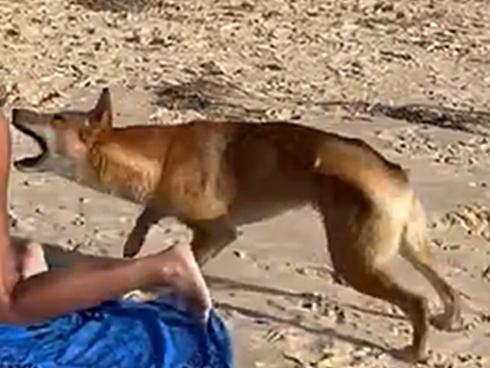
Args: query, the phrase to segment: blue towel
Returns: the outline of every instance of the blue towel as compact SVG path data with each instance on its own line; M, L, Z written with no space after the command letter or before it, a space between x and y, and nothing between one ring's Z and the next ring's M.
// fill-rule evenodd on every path
M220 317L213 310L207 324L200 322L177 307L173 300L168 298L151 302L140 302L129 300L121 300L106 302L96 307L65 315L43 323L22 327L0 325L0 368L129 368L232 368L232 348L228 331Z

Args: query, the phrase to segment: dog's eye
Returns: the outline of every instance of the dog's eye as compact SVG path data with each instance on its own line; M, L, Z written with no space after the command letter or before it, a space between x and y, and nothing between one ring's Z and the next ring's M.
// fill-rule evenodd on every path
M54 114L53 119L55 121L63 121L65 120L64 117L60 114Z

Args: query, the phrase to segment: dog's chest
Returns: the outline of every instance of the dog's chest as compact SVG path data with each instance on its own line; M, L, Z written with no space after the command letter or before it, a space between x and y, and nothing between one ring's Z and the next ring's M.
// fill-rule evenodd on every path
M154 192L160 180L162 171L161 165L159 161L137 156L120 158L112 156L104 157L87 161L80 165L77 174L77 181L78 181L98 191L117 196L138 203L143 203L147 202Z

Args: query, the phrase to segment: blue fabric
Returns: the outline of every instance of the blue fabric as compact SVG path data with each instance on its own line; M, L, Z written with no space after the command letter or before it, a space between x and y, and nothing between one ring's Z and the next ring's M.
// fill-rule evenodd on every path
M228 331L220 317L213 310L207 324L200 322L177 307L176 303L167 298L152 302L141 302L126 300L108 302L96 307L69 314L43 323L24 327L0 325L0 368L75 368L79 367L106 368L232 368L232 348Z

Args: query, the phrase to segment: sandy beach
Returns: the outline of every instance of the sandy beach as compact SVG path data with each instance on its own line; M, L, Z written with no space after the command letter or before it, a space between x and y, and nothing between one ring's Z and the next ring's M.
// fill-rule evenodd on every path
M28 107L46 111L68 108L86 109L92 105L103 87L110 87L118 126L137 124L177 124L195 118L265 120L284 119L366 140L390 159L410 169L412 181L428 211L432 248L438 269L462 296L465 330L451 333L431 329L429 368L490 367L490 272L484 273L490 265L490 3L486 0L399 0L395 1L359 0L331 1L309 0L190 0L91 0L0 0L0 79L6 115L15 107ZM204 267L216 306L232 332L237 368L410 367L389 352L409 343L411 329L399 310L335 282L320 221L311 209L294 210L273 219L241 228L240 238ZM27 174L13 170L10 185L10 209L13 221L12 234L50 244L50 248L96 255L121 256L122 245L141 207L86 188L47 173ZM431 308L438 308L435 292L401 258L392 264L398 278L410 279L413 289L431 297ZM163 243L190 236L188 229L170 217L165 224ZM15 158L38 150L31 140L12 129Z

